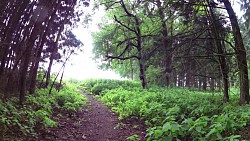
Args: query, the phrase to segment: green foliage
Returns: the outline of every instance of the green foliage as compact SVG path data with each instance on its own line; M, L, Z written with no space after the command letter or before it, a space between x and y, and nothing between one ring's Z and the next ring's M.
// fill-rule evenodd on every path
M242 106L238 106L237 101L236 103L238 97L232 95L232 102L227 104L221 105L222 98L218 93L214 97L209 93L198 92L185 89L175 88L167 89L158 87L154 87L144 90L137 86L133 87L122 87L111 89L105 89L101 91L100 99L115 112L119 114L119 118L135 117L145 121L145 124L148 125L147 136L148 140L155 140L159 141L164 140L185 140L185 138L192 138L192 140L236 140L241 136L235 135L235 131L247 125L250 120L250 109L249 105ZM103 87L106 86L105 82L113 83L106 80L102 83L104 83ZM101 86L101 83L97 84Z
M57 127L57 122L53 120L56 117L52 117L53 111L56 108L62 110L66 110L69 112L78 111L82 106L82 105L86 104L87 100L81 93L79 93L77 89L72 86L68 85L63 88L59 93L53 88L52 94L49 95L49 89L37 89L35 95L31 95L27 96L23 106L22 107L18 106L18 99L16 98L9 99L6 103L0 100L0 129L1 133L0 134L1 138L7 133L19 133L25 135L36 135L35 127L41 127L45 129L48 127Z
M146 73L148 82L150 84L158 85L160 86L164 84L163 81L164 83L164 77L161 76L163 76L163 72L164 72L163 68L157 67L152 66L154 65L150 65L147 69Z
M97 95L101 94L101 92L105 90L109 90L121 87L125 89L130 89L134 87L141 87L141 86L140 82L128 81L130 80L124 81L118 80L100 79L89 79L91 80L86 80L81 82L80 87L83 90L88 93Z
M67 87L62 90L64 91L60 91L57 96L57 100L59 104L62 108L72 112L80 110L83 105L86 105L87 99L87 98L82 95L76 88L71 86L72 87Z
M141 140L139 136L136 134L133 135L128 137L127 140L134 141L140 141Z

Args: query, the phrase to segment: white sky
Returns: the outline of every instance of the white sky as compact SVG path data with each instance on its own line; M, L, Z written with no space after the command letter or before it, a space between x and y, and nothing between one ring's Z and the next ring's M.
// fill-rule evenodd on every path
M67 79L72 78L80 80L88 79L93 78L97 78L118 79L122 79L119 75L111 71L107 71L99 70L96 62L92 60L92 49L93 49L91 33L98 30L97 23L101 23L101 18L104 14L104 12L102 11L96 13L93 18L93 22L90 24L88 29L84 28L83 26L79 26L78 28L73 30L73 32L76 36L77 38L83 42L84 46L82 47L81 47L84 51L70 57L70 62L67 63L64 75L64 78ZM59 66L55 64L52 68L52 72L56 72L57 73L61 67L61 63ZM89 8L83 8L87 11L91 11L91 7L87 7Z
M96 78L118 79L121 79L119 75L111 71L107 71L99 70L96 63L92 59L92 49L93 49L91 33L87 30L82 27L77 28L79 29L73 30L73 31L76 36L82 41L84 45L82 48L85 51L83 52L82 52L77 55L71 57L71 61L72 65L69 65L70 63L67 65L65 72L65 77L68 78L73 78L81 80L85 79Z
M121 77L117 74L111 71L107 71L99 70L97 66L97 63L90 58L94 55L92 55L92 51L93 47L92 42L91 32L99 30L98 29L96 24L101 22L101 18L104 14L104 11L99 11L93 18L93 22L90 26L89 24L90 29L86 29L82 26L80 26L72 32L77 36L78 39L82 41L84 45L82 48L85 51L77 55L71 56L71 58L69 64L68 62L65 70L64 77L65 79L72 78L80 80L94 78L98 78L117 79L121 79ZM235 0L233 4L235 12L239 16L241 16L240 7ZM53 72L57 72L60 69L61 65L54 65L52 69ZM87 10L91 10L90 6Z

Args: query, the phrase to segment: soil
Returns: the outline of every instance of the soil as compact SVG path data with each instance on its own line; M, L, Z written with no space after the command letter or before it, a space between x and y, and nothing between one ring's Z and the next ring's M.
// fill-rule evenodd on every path
M85 93L83 93L89 100L89 104L86 108L85 106L82 111L78 111L77 113L71 114L64 112L60 111L63 117L64 118L55 119L59 124L59 126L55 128L50 128L44 132L40 133L35 140L44 141L85 141L122 141L127 140L127 138L135 134L139 136L140 140L145 140L145 132L146 128L144 124L140 121L132 118L120 121L118 119L118 115L112 112L105 106L99 102L95 100L92 96Z
M244 140L250 140L250 126L245 126L247 127L243 127L240 131L236 132L237 134L241 135L241 138L239 139Z

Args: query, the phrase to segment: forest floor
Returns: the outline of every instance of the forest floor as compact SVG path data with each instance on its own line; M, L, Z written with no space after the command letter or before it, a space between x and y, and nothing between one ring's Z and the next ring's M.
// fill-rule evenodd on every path
M42 140L46 141L50 140L63 141L122 141L127 140L127 138L133 135L139 137L141 141L145 140L144 135L145 137L145 132L146 128L143 123L135 119L118 120L118 115L112 112L105 106L96 100L90 95L83 93L89 100L89 105L83 108L83 110L79 111L73 115L66 113L61 113L63 117L56 120L59 124L59 126L55 128L50 128L44 132L39 133L37 140Z

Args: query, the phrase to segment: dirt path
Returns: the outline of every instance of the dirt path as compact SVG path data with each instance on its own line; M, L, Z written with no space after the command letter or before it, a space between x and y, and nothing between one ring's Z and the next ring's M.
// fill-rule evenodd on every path
M58 122L61 124L56 128L52 128L46 131L46 133L40 134L38 139L41 140L72 141L124 141L128 137L135 134L139 135L141 140L145 140L144 135L145 137L145 128L143 124L136 120L131 120L133 119L120 121L119 122L117 114L112 113L107 107L102 104L98 102L91 96L84 93L89 100L90 103L88 107L85 107L83 111L79 111L73 116L67 115L67 113L63 113L64 118L61 118Z

